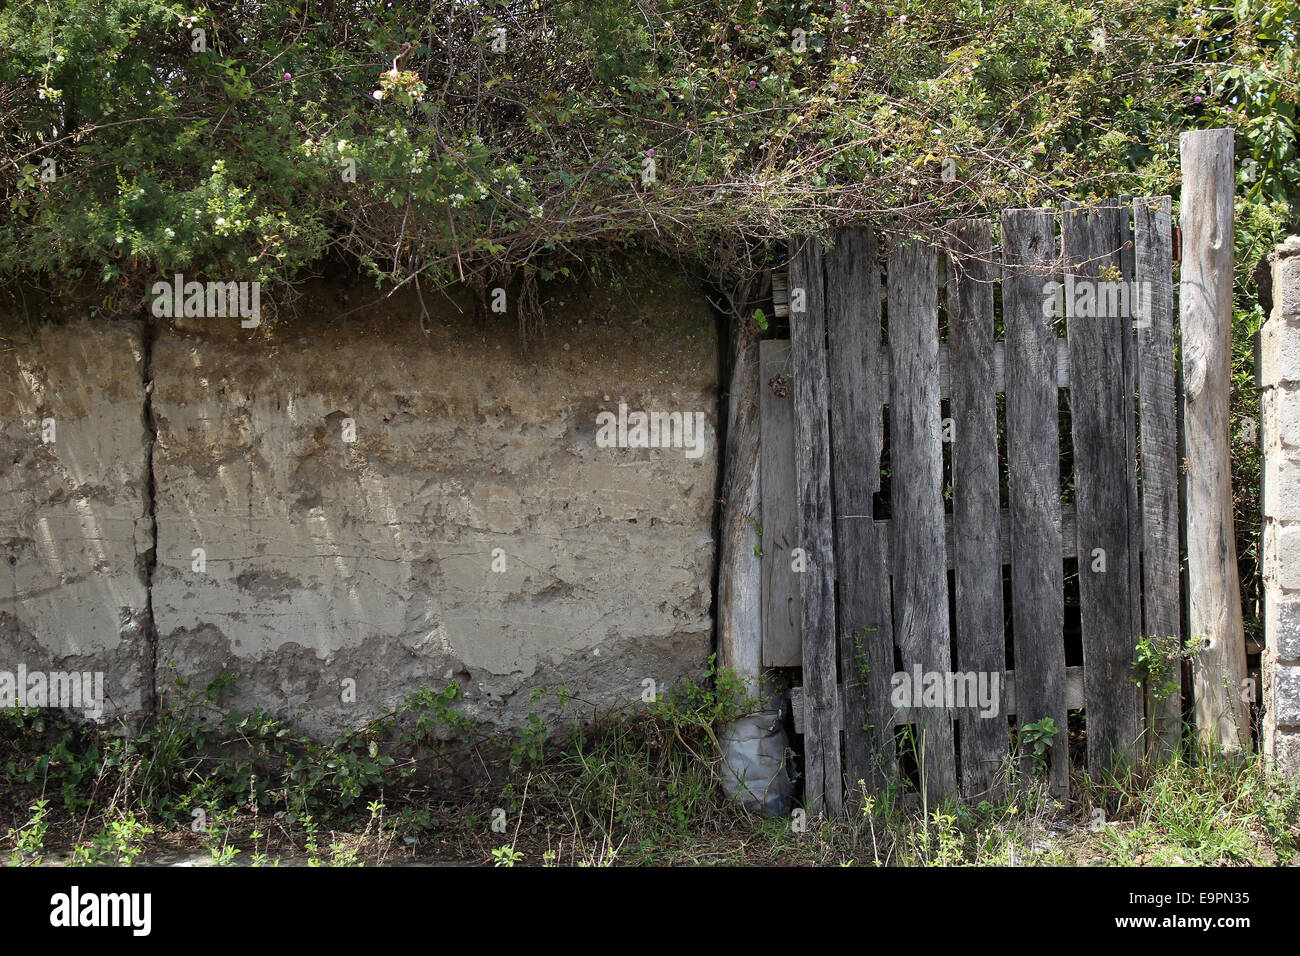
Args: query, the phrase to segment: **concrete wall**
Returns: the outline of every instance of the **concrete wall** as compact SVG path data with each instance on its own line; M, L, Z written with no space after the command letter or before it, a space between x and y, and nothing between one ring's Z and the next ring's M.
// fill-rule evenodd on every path
M0 641L31 668L59 658L105 664L109 694L132 710L146 705L153 681L164 694L178 675L199 687L222 672L237 674L235 707L261 706L323 736L382 710L422 684L462 683L471 714L509 727L525 720L533 687L562 685L599 705L638 700L646 677L665 683L702 672L710 651L714 549L711 531L717 476L717 341L706 301L659 276L639 288L588 288L559 293L546 312L546 339L524 354L513 322L424 296L433 314L422 322L413 297L334 319L374 291L317 288L297 304L303 317L245 331L237 319L188 319L166 324L143 355L140 323L86 324L12 334L3 439L5 506L0 526L9 581L0 596ZM632 409L705 413L707 441L699 458L680 448L598 448L596 415L623 401ZM33 423L49 414L61 419L57 443L43 446ZM159 638L154 649L139 622L149 602ZM157 523L156 561L153 554L151 507Z
M0 328L0 671L102 671L110 706L132 712L148 706L152 695L152 649L147 630L147 569L153 537L148 498L148 430L144 415L144 357L139 324L80 321L33 326L11 321Z
M1264 451L1263 574L1265 597L1265 648L1261 660L1264 702L1263 750L1284 773L1300 779L1300 239L1292 239L1278 249L1273 261L1273 312L1261 330L1260 375Z

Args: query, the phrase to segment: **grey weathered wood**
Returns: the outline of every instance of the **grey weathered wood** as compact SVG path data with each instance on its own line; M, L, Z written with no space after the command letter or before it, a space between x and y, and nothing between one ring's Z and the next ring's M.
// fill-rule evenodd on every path
M1044 286L1055 274L1056 246L1054 231L1055 214L1047 209L1006 210L1001 214L1003 257L1002 297L1007 347L1006 400L1012 583L1012 618L1015 670L1020 676L1018 726L1051 718L1060 732L1049 756L1049 786L1057 796L1068 796L1067 704L1065 683L1063 570L1059 466L1057 351L1058 344L1050 316L1044 314Z
M772 274L774 309L775 316L782 317L788 314L786 306L787 295L785 287L786 272L774 269ZM1065 389L1069 384L1069 355L1065 340L1062 336L1058 341L1055 360L1055 378L1058 385ZM1005 392L1005 346L1002 340L994 342L993 356L994 392L999 393ZM939 346L940 386L942 399L950 398L950 380L948 344L941 342ZM891 363L887 347L882 347L878 367L882 394L890 394Z
M1141 623L1133 620L1132 565L1138 558L1130 546L1130 531L1140 520L1131 503L1128 461L1130 428L1125 419L1132 415L1125 361L1131 319L1103 305L1099 294L1089 308L1085 297L1066 295L1067 338L1071 356L1070 400L1078 529L1081 620L1084 653L1088 767L1094 778L1138 756L1139 724L1138 690L1132 679L1132 663ZM1067 203L1063 213L1063 241L1066 273L1075 275L1079 290L1090 288L1082 283L1101 278L1103 267L1120 268L1122 237L1119 202L1107 201L1086 207Z
M852 228L842 231L825 259L830 395L831 463L834 494L839 646L842 681L854 691L844 697L844 773L850 790L863 780L869 793L880 792L896 775L888 682L894 666L888 570L879 543L879 533L872 517L872 498L879 491L884 399L877 367L881 347L880 279L874 235L867 229Z
M759 343L754 334L741 331L736 340L729 391L727 445L723 492L722 526L719 548L718 617L719 664L745 682L748 691L757 693L761 669L762 613L761 565L753 550L758 537L750 519L760 505L760 438L758 412Z
M843 813L841 752L842 710L838 684L834 596L834 560L830 480L828 407L829 403L822 251L816 240L807 239L790 242L791 354L794 385L795 450L798 546L807 554L807 568L800 576L803 677L808 718L805 736L805 806L811 816L823 811L835 817ZM803 310L795 308L802 292Z
M1189 587L1189 634L1204 645L1193 665L1198 730L1203 744L1229 751L1250 747L1248 706L1240 694L1246 666L1233 519L1229 440L1229 414L1234 240L1233 205L1234 183L1232 130L1193 131L1181 135L1183 191L1181 205L1182 259L1179 297L1183 368L1186 463L1186 529Z
M769 667L796 667L801 665L799 581L791 566L791 550L797 546L797 513L795 488L793 386L789 341L765 340L760 343L759 399L761 426L761 471L762 665Z
M1062 559L1077 557L1077 537L1075 513L1073 504L1061 504L1058 529L1061 549L1060 554ZM1012 564L1012 537L1010 529L1010 511L1005 509L999 512L998 523L1001 554L999 563L1006 565ZM945 567L950 570L955 567L952 519L951 515L945 515ZM880 519L875 522L878 532L882 535L886 554L891 553L892 523L890 519Z
M758 408L760 351L756 331L750 323L734 323L731 341L733 349L727 401L727 420L721 517L718 539L717 643L719 668L730 672L764 709L774 704L778 689L762 672L762 572L760 559L755 552L758 536L752 520L760 505L760 425ZM752 757L740 743L744 728L733 725L718 727L721 763L719 773L723 793L755 810L763 805L770 780L756 781Z
M895 247L889 256L887 291L890 354L894 373L891 385L891 488L893 523L893 597L895 638L906 668L919 664L923 671L946 673L951 670L947 580L944 565L944 519L937 323L937 267L935 249L917 242ZM957 783L951 715L932 709L918 728L924 788L933 800L956 792Z
M1069 387L1069 356L1065 338L1057 339L1055 366L1055 381L1059 387ZM993 392L998 393L1005 392L1005 343L1000 340L993 345ZM944 399L951 397L949 347L947 343L939 343L940 397ZM886 349L881 367L882 382L887 394L890 385L891 369Z
M1143 309L1137 323L1142 501L1144 634L1180 642L1181 627L1177 402L1174 356L1171 221L1171 202L1168 196L1140 198L1134 201L1135 281L1143 292ZM1166 756L1176 751L1181 733L1181 666L1174 660L1169 677L1173 690L1155 705L1156 714L1147 716L1156 751Z
M771 273L771 291L774 316L783 318L788 316L788 292L787 288L788 272L783 269L773 269Z
M1084 707L1084 667L1072 666L1065 669L1065 704L1068 709L1080 709ZM1019 703L1015 670L1007 670L1003 681L1001 714L1003 718L1017 714ZM795 734L803 733L803 691L801 687L794 687L789 690L790 709ZM894 709L891 713L891 724L898 726L916 722L923 716L914 712L912 708L905 707ZM908 680L908 675L904 672L896 672L891 679ZM840 687L841 697L848 693L847 689Z
M1119 261L1122 274L1130 283L1129 312L1123 316L1122 359L1125 387L1125 457L1129 498L1128 513L1131 519L1128 527L1129 539L1129 573L1130 617L1134 633L1140 636L1142 632L1142 593L1140 551L1142 533L1137 471L1138 450L1135 415L1137 400L1138 360L1136 338L1137 311L1141 309L1134 295L1135 253L1131 210L1132 196L1121 196L1118 212L1120 242ZM1147 726L1140 692L1138 698L1139 733L1145 735Z
M994 310L991 228L987 221L963 220L953 223L954 237L949 259L947 297L951 371L952 456L956 671L995 675L999 687L1006 667L999 509L1000 505L996 402L993 381ZM962 794L970 799L990 795L1008 754L1008 724L1004 712L986 715L970 707L960 710Z

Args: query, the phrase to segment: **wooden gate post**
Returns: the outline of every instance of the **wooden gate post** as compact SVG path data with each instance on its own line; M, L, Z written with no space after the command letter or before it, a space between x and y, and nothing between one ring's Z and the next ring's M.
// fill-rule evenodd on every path
M1229 439L1229 410L1234 251L1234 133L1230 129L1184 132L1180 138L1183 182L1181 220L1183 243L1180 296L1186 462L1186 508L1189 596L1189 634L1202 648L1194 663L1195 715L1201 742L1229 753L1250 745L1248 703L1242 691L1246 672L1245 649L1234 534Z

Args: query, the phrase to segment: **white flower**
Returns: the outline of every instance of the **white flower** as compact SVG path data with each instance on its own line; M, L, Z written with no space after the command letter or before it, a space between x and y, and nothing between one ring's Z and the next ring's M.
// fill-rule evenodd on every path
M215 221L215 225L219 227L226 225L226 221L223 217L218 217Z
M374 99L378 101L383 99L384 94L382 90L374 90L371 95Z
M170 239L174 238L175 233L171 228L167 228L163 231L166 238Z

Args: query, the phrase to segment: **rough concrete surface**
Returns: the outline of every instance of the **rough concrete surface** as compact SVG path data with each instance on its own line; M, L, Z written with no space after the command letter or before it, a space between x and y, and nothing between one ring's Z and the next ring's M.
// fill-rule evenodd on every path
M1272 256L1273 312L1261 330L1260 379L1264 461L1262 571L1265 596L1265 648L1261 658L1263 694L1262 750L1278 769L1292 777L1300 778L1300 517L1300 371L1295 353L1300 336L1300 238L1290 237Z
M151 335L139 320L4 325L0 436L1 670L24 666L106 671L106 692L119 710L150 708L155 689L172 701L178 675L197 691L222 672L239 678L227 701L237 709L263 708L318 736L336 733L398 703L405 692L460 681L469 714L507 728L555 711L554 693L532 705L533 688L563 686L598 706L640 702L646 678L664 685L704 671L711 644L718 359L715 324L705 300L660 275L640 286L570 287L545 302L545 338L523 350L514 318L425 293L426 317L413 295L364 306L378 295L371 287L318 283L297 302L297 314L245 330L237 318L158 320ZM679 448L598 448L596 415L622 402L634 410L705 414L707 445L698 458ZM42 442L41 421L56 419L56 441Z
M108 708L132 713L150 705L152 656L147 630L147 567L153 542L148 504L147 457L149 435L144 415L144 363L140 322L81 321L35 324L8 318L0 326L0 671L103 671Z
M271 328L240 330L237 321L193 320L160 333L153 350L158 542L153 598L163 690L175 671L199 686L222 671L238 674L235 707L261 706L323 736L396 704L405 691L460 680L470 714L509 727L554 707L529 704L533 687L560 685L599 705L639 700L646 677L662 683L702 672L710 650L713 559L711 528L716 481L717 354L714 326L706 305L678 289L560 293L547 312L545 340L523 353L514 323L500 316L475 316L425 295L433 314L421 323L417 301L410 297L333 321L326 310L343 311L324 291L303 301L304 316ZM692 460L680 449L597 448L596 414L622 401L634 408L706 413L709 441L705 455ZM203 549L204 571L195 570L197 548Z

